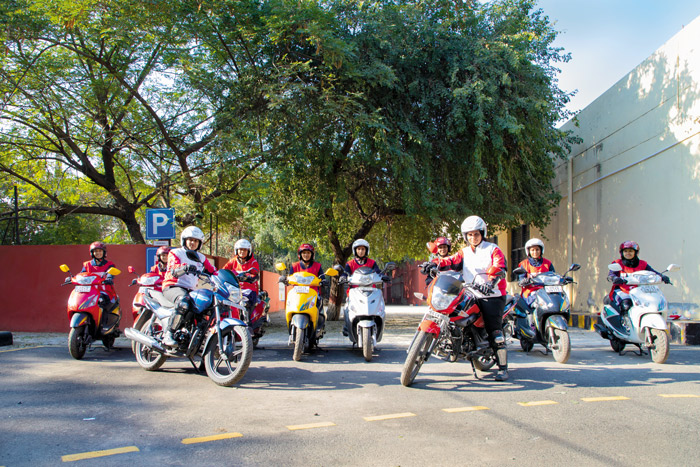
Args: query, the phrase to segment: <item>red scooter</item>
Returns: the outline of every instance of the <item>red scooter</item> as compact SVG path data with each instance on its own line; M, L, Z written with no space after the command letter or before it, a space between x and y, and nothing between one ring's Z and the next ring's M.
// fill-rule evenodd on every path
M139 288L132 302L132 306L133 328L139 330L144 326L142 325L151 318L151 311L145 306L144 295L147 290L162 291L163 277L156 272L147 272L133 279L129 287L130 287L138 284ZM128 272L132 274L136 274L135 268L128 265ZM132 351L135 351L136 342L132 340Z
M485 371L493 367L496 362L496 355L489 343L482 316L476 300L483 295L473 284L463 283L461 274L451 271L440 272L434 269L430 273L435 276L429 287L427 301L429 306L407 351L408 355L405 361L401 376L401 382L405 387L412 384L422 365L434 353L446 361L454 362L460 359L469 360L476 378L476 370ZM423 294L415 293L418 298L426 299ZM504 312L504 318L510 311L509 307ZM501 270L498 277L503 277L505 273Z
M94 273L79 273L73 277L72 273L62 285L74 284L75 286L68 299L67 311L71 329L68 340L69 354L76 359L81 359L94 341L100 339L106 349L112 349L115 340L120 334L119 325L121 317L118 296L104 285L106 278ZM108 274L115 276L120 274L120 270L113 267L108 270ZM65 273L70 274L70 268L64 264L59 267Z

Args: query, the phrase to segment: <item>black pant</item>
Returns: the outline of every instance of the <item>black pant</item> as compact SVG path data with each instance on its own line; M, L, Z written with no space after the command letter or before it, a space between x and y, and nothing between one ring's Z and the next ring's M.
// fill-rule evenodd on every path
M505 306L505 299L504 295L499 297L484 298L477 301L479 307L482 313L484 323L491 345L495 348L493 340L494 334L497 331L502 332L502 319Z

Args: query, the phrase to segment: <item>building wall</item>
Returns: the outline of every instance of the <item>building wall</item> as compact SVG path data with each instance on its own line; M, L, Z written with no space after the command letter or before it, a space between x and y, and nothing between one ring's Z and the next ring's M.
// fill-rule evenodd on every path
M682 270L670 274L674 287L664 287L664 294L674 307L688 311L700 306L700 264L700 253L700 136L700 17L686 27L563 127L584 140L573 148L570 160L560 162L554 184L563 197L550 225L541 233L547 246L547 256L559 271L573 261L583 266L574 276L578 283L571 290L573 308L577 311L596 311L611 286L606 280L608 263L619 256L617 249L622 240L636 240L640 245L642 257L660 272L670 263L681 264Z

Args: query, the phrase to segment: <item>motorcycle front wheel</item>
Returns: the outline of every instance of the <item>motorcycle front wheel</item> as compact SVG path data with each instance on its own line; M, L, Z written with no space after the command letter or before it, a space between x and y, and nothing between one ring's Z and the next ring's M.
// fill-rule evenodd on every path
M570 357L571 349L568 331L550 327L548 331L548 345L552 352L554 359L559 363L566 363Z
M362 345L363 355L364 359L368 362L372 361L373 353L373 347L372 330L371 328L363 327L361 333L362 331L362 339L363 347Z
M136 341L134 351L137 362L145 371L154 371L159 369L164 364L167 359L166 355L159 353ZM159 324L155 323L153 324L153 328L151 328L150 321L146 321L141 327L140 332L148 336L153 336L158 334L162 334L162 329Z
M134 329L141 330L143 324L149 321L151 317L151 311L144 311L140 314L139 314L133 326ZM136 354L136 341L132 341L131 345L133 354Z
M69 335L68 341L69 353L74 359L79 360L83 358L87 349L87 344L85 340L85 326L80 326L75 328L71 328Z
M401 379L401 384L405 386L411 386L422 365L430 355L428 350L431 346L434 339L433 334L427 333L424 331L419 331L410 349L402 370Z
M664 364L668 358L670 349L669 350L669 345L667 333L663 330L657 329L651 329L647 328L648 337L653 345L650 349L651 358L655 363Z
M211 339L205 351L203 358L207 375L215 383L220 386L230 387L237 383L245 374L252 360L252 339L248 330L245 326L233 326L233 328L224 331L221 337L222 341L222 348L220 348L216 336Z

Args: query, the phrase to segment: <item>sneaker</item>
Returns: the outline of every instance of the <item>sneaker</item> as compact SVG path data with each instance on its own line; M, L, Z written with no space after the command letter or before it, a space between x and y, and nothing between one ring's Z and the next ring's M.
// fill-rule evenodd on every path
M507 369L499 369L495 377L496 382L497 381L504 381L508 380L509 377Z
M172 332L169 330L164 334L163 339L163 344L169 347L175 347L178 343L174 340Z

